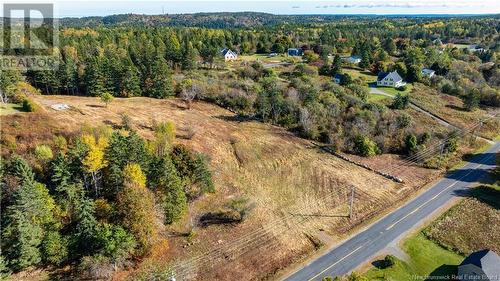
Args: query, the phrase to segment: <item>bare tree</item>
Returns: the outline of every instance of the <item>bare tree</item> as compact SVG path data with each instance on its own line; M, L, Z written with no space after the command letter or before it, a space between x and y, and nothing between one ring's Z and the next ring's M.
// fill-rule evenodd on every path
M188 109L192 108L191 107L191 102L200 94L202 90L200 86L193 83L190 86L183 88L180 94L181 99L186 103Z

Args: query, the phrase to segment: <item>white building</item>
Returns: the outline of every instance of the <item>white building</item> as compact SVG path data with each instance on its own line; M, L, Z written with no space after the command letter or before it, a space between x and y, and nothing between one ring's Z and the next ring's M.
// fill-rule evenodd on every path
M238 55L234 52L231 50L227 48L224 49L220 51L221 54L224 58L225 61L232 61L237 59Z
M361 62L361 58L358 56L352 56L345 58L345 61L352 64L357 64Z
M380 72L377 78L377 86L388 87L392 87L397 88L406 85L402 78L397 72L398 71L394 71L392 72Z

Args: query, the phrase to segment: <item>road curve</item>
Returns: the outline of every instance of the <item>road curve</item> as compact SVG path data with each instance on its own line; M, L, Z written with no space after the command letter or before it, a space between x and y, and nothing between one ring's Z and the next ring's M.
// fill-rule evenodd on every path
M455 197L460 196L465 189L485 175L489 169L495 167L495 153L500 152L500 142L495 142L486 152L476 155L460 169L448 175L437 183L431 188L414 199L370 226L362 232L356 235L330 251L284 279L290 281L320 280L326 276L337 276L346 274L366 262L402 235Z

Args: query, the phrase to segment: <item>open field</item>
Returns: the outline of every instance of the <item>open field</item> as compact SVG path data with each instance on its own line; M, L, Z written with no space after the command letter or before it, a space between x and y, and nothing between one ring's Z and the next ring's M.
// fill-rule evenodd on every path
M411 188L394 182L367 170L320 151L308 141L296 137L280 128L254 121L240 120L231 112L203 102L195 102L190 110L185 109L183 103L177 99L165 100L141 98L115 99L107 108L96 98L57 96L36 96L32 98L46 109L44 113L23 113L2 117L2 143L10 140L12 147L3 147L12 151L21 149L28 154L36 144L52 138L54 134L69 134L85 124L96 126L102 123L117 127L121 122L120 114L127 114L141 135L151 137L151 120L170 120L177 124L178 141L210 156L217 192L192 203L189 216L169 229L167 235L172 236L169 250L145 259L135 272L149 272L152 268L165 267L173 257L181 261L217 247L227 254L210 258L211 264L219 263L228 265L215 270L204 268L209 263L205 260L189 267L192 274L203 267L206 272L205 279L231 280L236 276L247 279L259 279L266 272L271 273L285 266L295 259L314 250L318 246L314 238L320 229L333 236L344 233L360 222L406 196ZM188 239L184 234L189 232L201 214L226 208L233 200L247 198L253 207L246 221L238 225L224 225L194 228L194 236ZM356 186L355 220L346 219L347 204L351 186ZM251 248L239 248L230 241L248 238L253 243ZM56 111L49 107L57 103L65 103L71 106L70 110ZM187 131L195 131L194 137L187 139ZM132 272L123 272L124 277ZM248 236L256 231L258 235Z
M440 93L433 89L422 84L416 84L410 94L412 101L416 104L438 116L446 120L452 124L462 128L466 128L478 124L479 120L489 119L482 127L479 132L482 136L493 139L500 134L500 118L490 118L495 112L494 110L480 108L470 112L463 109L463 103L461 99L457 97Z
M453 251L467 255L475 251L483 249L491 249L496 252L500 252L500 187L497 185L484 185L474 189L471 194L473 198L467 198L448 211L438 219L430 226L424 230L425 235L442 246Z
M377 80L377 76L373 74L367 70L362 70L359 68L355 68L345 67L343 68L342 69L342 73L346 73L350 75L353 79L357 79L358 78L365 82L368 84Z

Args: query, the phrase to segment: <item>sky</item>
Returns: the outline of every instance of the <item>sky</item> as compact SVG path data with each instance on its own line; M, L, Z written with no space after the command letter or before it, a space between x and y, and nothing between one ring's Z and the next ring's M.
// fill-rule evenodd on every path
M240 0L223 1L199 0L169 1L152 0L148 1L126 1L110 0L104 1L92 0L84 1L56 0L57 13L59 17L105 16L115 14L133 13L138 14L168 14L210 12L237 12L246 11L263 12L277 14L496 14L500 13L500 0L354 0L336 0L330 1L312 0L306 1L302 0L274 1L258 0L254 1ZM52 0L40 1L29 2L49 2ZM4 2L12 2L8 0Z

